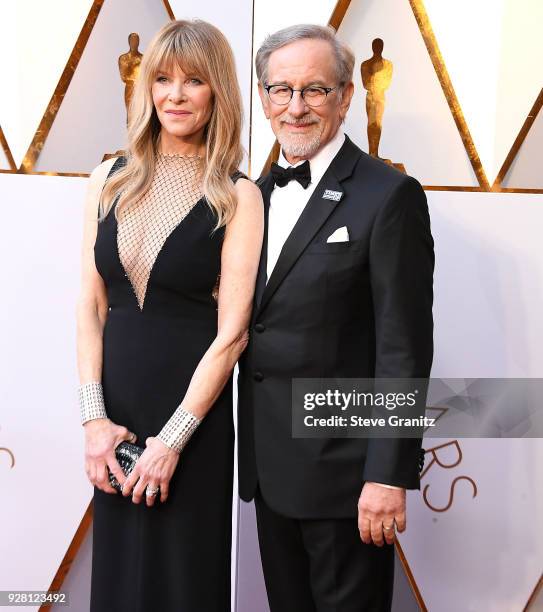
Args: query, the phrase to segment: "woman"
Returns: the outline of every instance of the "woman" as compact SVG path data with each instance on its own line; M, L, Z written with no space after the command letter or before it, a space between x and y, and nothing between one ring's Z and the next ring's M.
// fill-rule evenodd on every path
M232 52L224 36L208 22L172 21L162 28L147 47L130 107L127 156L102 163L91 175L85 215L82 291L78 306L78 356L81 410L86 440L86 472L94 488L93 556L90 611L224 611L230 609L230 566L233 459L232 370L247 341L247 333L263 231L263 206L258 188L236 171L242 156L240 144L241 105ZM125 439L146 448L127 479L115 458L115 447ZM122 485L122 495L108 483L108 469Z

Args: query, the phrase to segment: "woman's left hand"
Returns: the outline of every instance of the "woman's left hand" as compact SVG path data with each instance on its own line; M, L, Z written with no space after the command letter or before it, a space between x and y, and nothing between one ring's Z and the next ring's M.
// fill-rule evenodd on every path
M147 507L153 505L158 494L146 496L147 488L154 489L160 486L160 501L165 502L168 496L169 483L179 460L179 454L154 437L147 437L146 442L146 448L136 463L132 472L125 482L121 493L126 497L132 494L132 503L140 503L142 496L146 498Z

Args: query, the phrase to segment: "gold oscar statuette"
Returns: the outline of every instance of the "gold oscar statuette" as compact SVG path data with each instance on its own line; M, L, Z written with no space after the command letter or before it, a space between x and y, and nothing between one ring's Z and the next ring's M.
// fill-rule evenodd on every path
M385 92L389 87L392 79L393 65L391 61L382 57L384 45L382 38L375 38L372 43L373 56L361 64L361 74L363 86L367 90L366 101L366 111L368 119L367 131L369 150L369 154L379 159L405 173L405 166L401 163L395 163L388 159L380 157L378 153L382 129L382 122L385 106Z
M118 61L119 72L121 79L125 85L124 93L124 97L126 112L126 121L128 125L130 103L132 98L135 83L138 76L143 55L138 50L140 39L138 34L133 32L129 34L128 39L129 47L129 51L119 56ZM104 155L102 161L125 154L123 150L119 150L115 153Z

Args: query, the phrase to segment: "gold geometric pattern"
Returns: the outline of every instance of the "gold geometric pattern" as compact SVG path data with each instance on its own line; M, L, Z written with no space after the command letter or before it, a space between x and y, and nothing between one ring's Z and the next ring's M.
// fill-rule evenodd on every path
M82 544L92 524L93 508L93 502L91 500L62 560L47 591L60 591L63 583ZM48 612L51 608L51 604L44 604L39 608L39 612Z
M489 191L490 186L468 127L446 67L422 0L409 0L411 7L443 91L457 127L469 159L482 190ZM464 190L462 187L457 190Z
M427 612L427 607L424 601L408 562L399 540L396 536L394 543L396 552L399 558L408 581L421 612Z
M175 18L175 16L168 0L163 0L164 5L170 19L174 20Z
M479 187L459 186L423 186L428 190L477 192L481 191L527 193L543 193L543 189L524 189L502 188L501 181L510 167L535 117L534 111L538 102L534 106L510 151L494 184L490 185L485 173L441 54L422 0L405 0L409 2L426 46L472 167L479 183ZM91 8L54 93L20 167L16 169L10 152L8 158L12 170L0 170L3 173L16 173L64 176L87 177L89 173L45 172L37 172L33 169L47 137L93 28L101 8L105 0L94 0ZM338 30L352 0L338 0L328 23ZM263 173L268 170L271 162L277 159L279 150L276 142L263 168ZM170 18L175 18L168 0L161 0ZM0 129L0 141L8 157L9 148ZM541 106L541 94L538 99L539 103L538 111Z
M542 607L541 595L543 591L543 573L539 579L530 596L527 603L523 609L523 612L536 612L541 611Z
M428 185L423 185L424 189L428 191L496 192L533 193L543 193L543 189L522 189L502 188L500 183L497 179L494 184L490 185L455 91L422 0L404 0L409 2L411 8L435 71L457 128L467 155L478 182L480 186ZM543 103L543 90L530 113L501 170L499 177L503 178L514 160L523 141ZM338 0L330 18L328 24L338 31L352 0ZM267 173L273 161L277 161L280 152L279 143L275 141L262 170L261 175Z
M31 143L25 155L18 171L19 173L34 174L33 169L54 121L84 50L103 4L105 0L94 0L85 22L54 92ZM79 174L63 174L70 176L89 176L83 173ZM48 172L40 174L58 174Z
M16 165L14 159L3 131L0 125L0 145L4 152L7 161L10 167L11 172L16 171ZM1 169L0 172L10 172L10 170L5 169Z
M543 193L543 189L502 188L502 182L506 176L512 165L540 111L543 105L543 88L542 88L522 127L509 152L492 186L492 191L498 192L517 193Z
M409 2L468 156L479 183L479 187L435 186L426 186L426 190L443 190L473 192L485 191L515 193L543 193L543 189L522 189L504 188L500 185L512 164L543 104L543 89L539 95L520 131L493 185L489 184L441 54L422 0L404 0ZM21 167L17 168L4 134L0 126L0 142L11 169L1 169L0 173L15 173L62 176L90 176L87 173L36 172L33 169L48 135L89 38L103 4L105 0L94 0L91 8L51 99L22 162ZM91 501L49 588L51 590L60 590L77 552L92 522L92 503ZM427 609L399 541L395 540L395 548L419 606L423 611ZM328 23L338 30L352 0L338 0ZM535 605L538 594L543 587L543 575L536 584L524 609L527 612ZM280 146L275 142L262 172L267 172L272 161L277 160ZM162 0L170 19L175 18L168 0ZM40 612L50 608L44 605L40 608ZM249 165L252 160L249 152Z

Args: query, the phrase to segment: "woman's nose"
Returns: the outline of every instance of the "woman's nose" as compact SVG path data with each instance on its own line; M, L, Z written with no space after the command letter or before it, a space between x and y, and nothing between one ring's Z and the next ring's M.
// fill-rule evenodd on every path
M180 83L179 85L172 85L168 97L172 102L177 103L181 102L184 99L186 99L186 95L183 87Z

